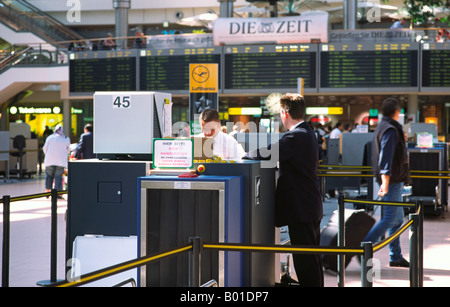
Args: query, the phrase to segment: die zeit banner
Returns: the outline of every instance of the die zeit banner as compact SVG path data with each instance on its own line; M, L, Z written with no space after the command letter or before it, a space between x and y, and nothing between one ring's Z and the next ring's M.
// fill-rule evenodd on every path
M219 71L218 64L190 64L190 81L189 85L190 89L190 98L189 102L190 108L190 121L191 135L201 133L201 129L199 121L199 115L206 109L214 109L218 110L218 69Z
M217 45L255 42L260 43L268 42L273 43L309 43L312 41L328 42L328 13L323 11L312 11L305 12L298 16L274 18L218 18L214 21L213 32L214 44Z

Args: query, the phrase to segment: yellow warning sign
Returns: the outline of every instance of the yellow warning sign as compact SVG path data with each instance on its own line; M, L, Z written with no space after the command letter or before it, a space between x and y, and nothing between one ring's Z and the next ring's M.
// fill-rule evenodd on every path
M218 93L218 64L190 64L190 93Z

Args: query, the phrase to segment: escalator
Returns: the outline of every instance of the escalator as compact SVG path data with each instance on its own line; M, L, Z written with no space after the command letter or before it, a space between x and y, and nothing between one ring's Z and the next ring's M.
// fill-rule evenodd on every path
M46 13L40 10L25 0L0 0L0 22L17 32L30 32L51 44L63 41L83 40L83 37L68 27Z

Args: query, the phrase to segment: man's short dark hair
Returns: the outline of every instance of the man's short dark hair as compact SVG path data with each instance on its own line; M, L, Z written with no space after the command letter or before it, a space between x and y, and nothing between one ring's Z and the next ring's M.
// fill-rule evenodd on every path
M382 110L383 116L392 117L395 113L396 111L400 109L400 105L399 101L395 98L393 98L392 97L384 100L382 104Z
M306 105L304 97L296 93L285 93L280 99L280 106L292 117L290 118L298 120L300 119L304 119L306 109Z
M200 115L200 119L204 121L205 123L213 121L220 122L220 119L218 111L214 109L205 109Z
M93 132L93 126L90 124L86 124L84 128L85 129L89 132Z

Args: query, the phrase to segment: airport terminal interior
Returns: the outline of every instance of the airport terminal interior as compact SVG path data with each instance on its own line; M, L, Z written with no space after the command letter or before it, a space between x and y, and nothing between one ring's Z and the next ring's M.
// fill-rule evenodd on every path
M450 4L444 1L360 0L200 0L196 1L116 0L0 0L0 167L2 287L186 287L248 289L245 296L236 291L219 299L251 302L268 299L256 289L291 289L304 285L294 269L294 254L315 254L322 263L324 287L450 287L450 225L448 221L450 116ZM288 225L275 226L279 169L274 151L266 160L242 159L248 153L268 147L273 149L289 130L284 126L279 99L286 93L300 93L306 104L304 119L317 138L318 166L316 171L324 215L320 222L320 245L306 246L291 244ZM395 97L401 110L398 121L403 129L409 177L401 192L402 202L388 202L377 196L380 188L371 167L376 129L383 120L383 101ZM395 233L387 232L379 242L364 242L364 237L385 215L386 207L403 208L403 224ZM390 242L398 241L409 266L393 266L390 262ZM219 123L214 136L208 136L202 112L217 109ZM238 146L243 154L217 153L217 135ZM59 136L64 140L64 153L50 163L50 143ZM176 297L179 301L190 300L182 295Z

